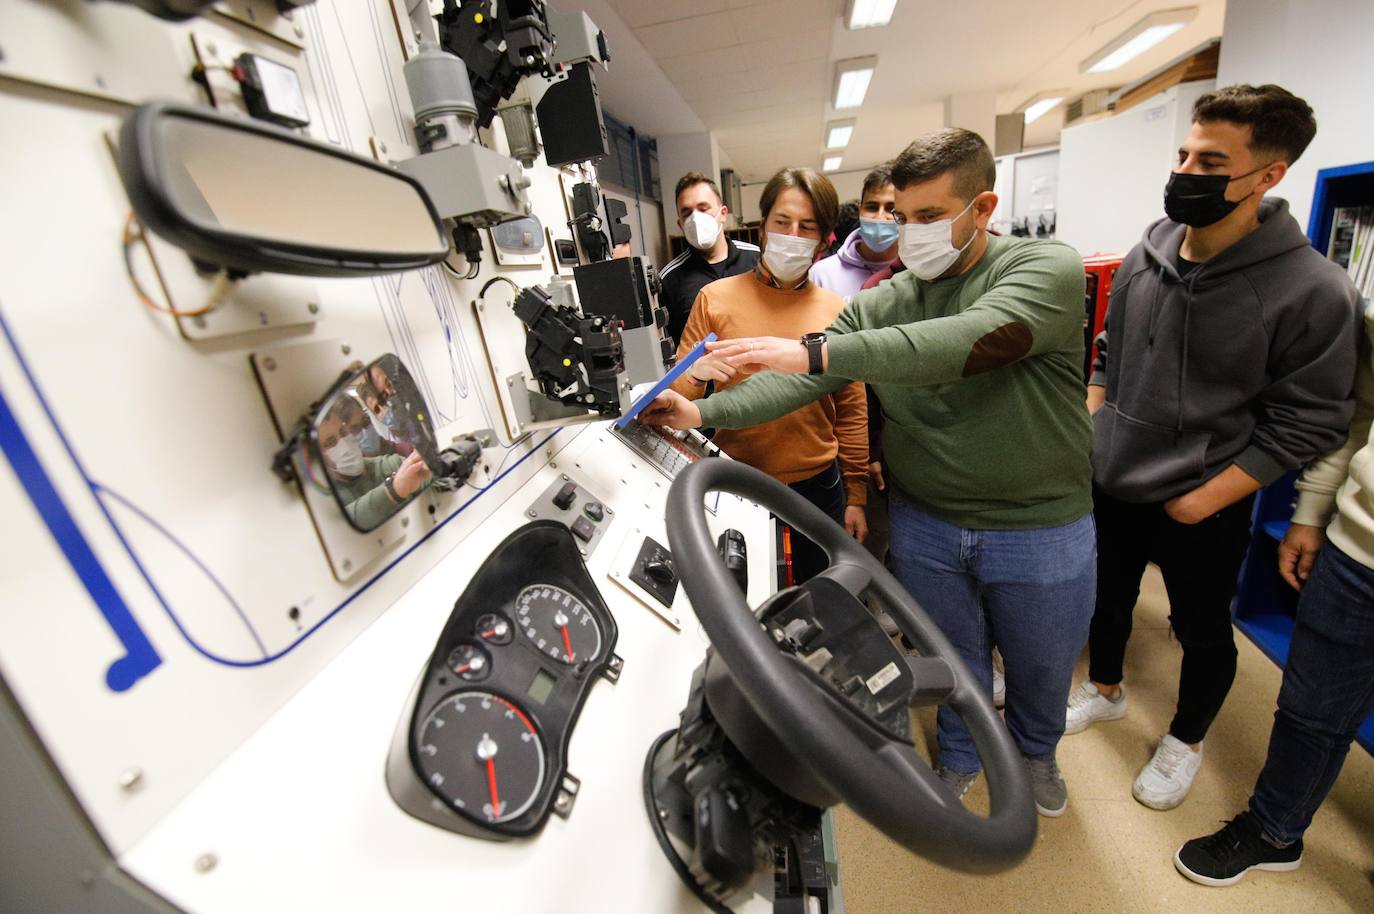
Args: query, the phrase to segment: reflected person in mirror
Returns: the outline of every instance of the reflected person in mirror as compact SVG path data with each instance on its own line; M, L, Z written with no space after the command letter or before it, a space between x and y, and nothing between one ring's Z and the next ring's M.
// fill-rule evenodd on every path
M368 421L359 405L345 395L339 398L319 422L317 433L319 447L338 501L357 527L370 530L378 526L390 517L412 496L430 482L431 471L420 455L414 452L404 458L397 454L365 457L354 430L360 420L364 425Z

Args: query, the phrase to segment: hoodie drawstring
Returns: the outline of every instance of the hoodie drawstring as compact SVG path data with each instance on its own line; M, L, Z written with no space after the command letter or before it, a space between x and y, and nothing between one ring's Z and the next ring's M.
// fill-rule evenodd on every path
M1187 282L1183 320L1179 376L1178 410L1175 443L1181 439L1184 428L1184 410L1189 346L1190 313L1196 282L1204 267L1200 265L1192 273Z

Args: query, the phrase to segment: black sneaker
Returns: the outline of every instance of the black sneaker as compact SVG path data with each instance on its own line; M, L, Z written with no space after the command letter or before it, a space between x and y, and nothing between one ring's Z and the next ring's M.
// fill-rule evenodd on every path
M1175 867L1183 876L1199 884L1222 887L1236 884L1252 869L1271 871L1293 871L1301 864L1303 845L1300 839L1285 847L1276 847L1264 837L1259 823L1248 809L1228 822L1222 829L1212 835L1188 841L1179 848L1174 857Z

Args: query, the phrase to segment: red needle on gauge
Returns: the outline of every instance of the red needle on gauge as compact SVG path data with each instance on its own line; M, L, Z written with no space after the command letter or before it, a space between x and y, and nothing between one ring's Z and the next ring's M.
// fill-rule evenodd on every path
M500 805L499 794L496 777L496 771L494 762L494 758L486 758L486 769L491 803L494 817L500 816Z
M465 664L454 669L454 673L461 674L466 672L471 669L472 664L470 663Z
M560 628L565 646L568 662L572 663L573 657L573 653L567 626L563 624Z

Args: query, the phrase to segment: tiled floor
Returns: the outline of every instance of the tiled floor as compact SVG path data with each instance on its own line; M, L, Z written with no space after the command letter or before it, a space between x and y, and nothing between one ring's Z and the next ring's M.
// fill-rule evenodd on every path
M1307 833L1303 866L1293 873L1251 873L1236 887L1217 889L1194 885L1176 873L1171 856L1184 840L1211 832L1243 808L1264 759L1280 678L1279 669L1244 637L1238 634L1239 672L1225 707L1207 737L1205 762L1188 799L1177 810L1157 813L1132 799L1130 785L1172 717L1180 653L1167 628L1167 603L1157 572L1152 568L1145 581L1126 665L1131 708L1125 720L1097 725L1062 741L1058 757L1069 788L1069 809L1060 819L1041 819L1036 848L1019 868L996 876L972 876L940 869L900 849L846 809L836 810L842 883L848 914L912 914L926 912L1215 912L1322 914L1326 912L1374 912L1374 758L1355 745L1335 788ZM968 797L972 807L986 813L986 782L981 778ZM923 713L918 717L930 745L934 742L934 713ZM1074 681L1085 674L1085 658Z

